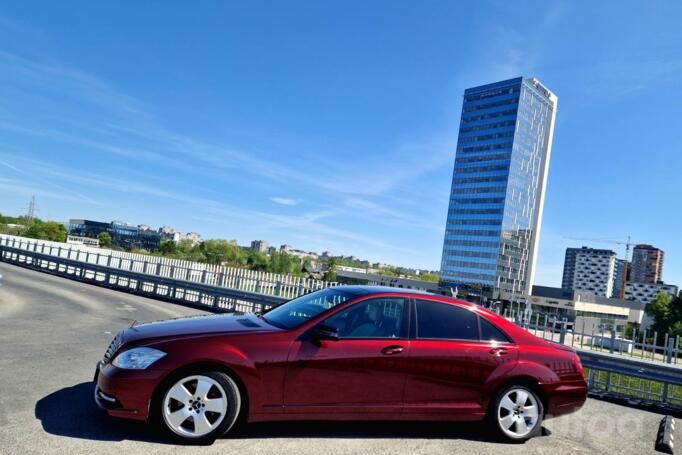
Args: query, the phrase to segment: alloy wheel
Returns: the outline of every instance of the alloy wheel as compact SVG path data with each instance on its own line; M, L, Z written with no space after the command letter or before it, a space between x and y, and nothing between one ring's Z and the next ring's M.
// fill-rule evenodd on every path
M503 432L509 437L513 439L520 439L529 435L534 429L538 423L539 413L539 408L537 399L534 394L524 388L512 388L506 392L500 401L497 411L497 416L499 425Z
M164 396L162 414L165 422L169 429L180 436L188 438L201 438L217 428L226 417L228 406L228 399L224 389L217 381L210 377L201 375L194 375L183 378L170 387Z

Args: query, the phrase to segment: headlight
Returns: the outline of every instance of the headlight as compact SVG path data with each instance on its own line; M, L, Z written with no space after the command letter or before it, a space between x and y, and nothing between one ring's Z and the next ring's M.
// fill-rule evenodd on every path
M113 360L112 364L118 368L127 369L145 369L158 360L166 355L166 353L152 348L144 347L140 347L138 348L132 348L121 353Z

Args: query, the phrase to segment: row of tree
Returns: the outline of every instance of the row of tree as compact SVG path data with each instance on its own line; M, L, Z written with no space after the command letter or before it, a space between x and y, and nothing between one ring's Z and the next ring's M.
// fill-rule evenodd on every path
M218 265L222 264L260 271L300 276L310 269L311 262L309 258L302 259L282 252L276 252L270 255L244 249L238 246L235 240L210 239L195 245L189 239L178 242L170 240L162 241L159 250L150 254L166 257ZM65 242L69 234L63 224L52 221L44 221L34 218L4 216L0 213L0 233L59 242ZM359 261L350 262L339 258L330 258L326 265L324 278L331 281L336 281L336 268L341 265L357 267L361 266ZM124 250L113 245L110 233L102 232L98 237L100 247ZM380 274L387 276L405 276L398 267L384 267L379 270ZM427 281L437 282L439 277L433 273L407 277ZM135 250L135 252L145 253L147 252Z
M300 277L310 265L310 259L302 260L295 256L284 253L276 252L268 256L259 252L247 250L238 246L235 240L230 241L219 239L210 239L195 245L189 240L177 242L170 240L162 241L159 251L154 254L166 257L220 265L221 264L261 271L282 274L291 274Z
M31 238L61 242L65 242L67 238L68 233L64 225L60 223L52 221L44 221L36 218L4 216L0 213L0 233L12 235L18 235Z

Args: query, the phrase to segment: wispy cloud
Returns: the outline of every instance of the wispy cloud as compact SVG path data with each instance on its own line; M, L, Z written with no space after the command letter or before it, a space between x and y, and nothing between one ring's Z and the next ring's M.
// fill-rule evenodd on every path
M101 79L81 70L53 60L37 61L0 50L0 68L19 77L31 86L46 91L58 91L60 96L65 93L101 108L113 116L108 124L93 126L91 121L75 134L60 129L40 127L7 117L0 119L0 128L10 132L79 145L81 147L124 157L172 165L198 171L201 167L190 163L209 165L216 176L223 174L227 177L236 169L266 180L307 186L329 193L384 195L407 181L413 180L450 160L453 148L445 149L432 138L403 143L374 154L360 167L355 164L339 162L331 175L326 163L318 163L318 169L314 160L307 160L307 166L314 169L308 173L298 167L264 157L256 150L243 151L227 145L173 131L161 125L143 102L120 91ZM138 143L136 146L122 145L123 142Z
M4 158L0 154L0 166L10 170L14 173L23 177L21 181L17 180L11 181L7 179L5 181L6 185L13 184L15 192L25 192L29 189L34 194L47 195L50 197L58 197L64 200L75 200L94 205L102 205L98 201L77 191L75 191L57 183L41 179L32 186L27 183L35 178L35 174L20 167L13 164L17 162L16 158L12 159ZM44 186L50 187L58 191L46 192Z
M138 100L119 91L103 80L87 72L51 59L45 58L41 60L31 59L6 51L0 50L0 67L9 72L21 76L21 84L36 87L42 90L49 89L57 85L62 96L78 98L84 100L118 114L123 118L144 121L150 120L148 112Z
M40 187L37 185L33 185L23 180L3 178L0 178L0 188L3 192L20 194L25 197L36 196L42 198L82 203L82 198L69 194L56 191L50 191Z
M433 223L425 222L412 212L397 210L373 201L357 198L352 198L345 201L345 205L355 214L360 214L365 217L377 220L384 224L395 225L396 223L422 229L427 229L437 232L441 232L445 229L443 225L437 225Z
M200 137L166 127L144 102L124 93L106 81L87 72L50 58L33 59L0 50L0 68L19 91L56 107L51 117L31 118L23 116L4 105L0 107L0 130L15 135L73 146L73 150L95 153L104 158L108 156L123 158L129 171L119 172L115 169L90 169L85 172L66 163L60 166L44 161L24 159L16 154L0 156L7 163L16 163L19 158L32 169L31 175L20 175L24 182L20 189L17 181L4 183L22 191L35 192L49 184L63 194L91 204L102 203L82 193L106 200L114 192L136 195L142 198L160 198L193 207L193 219L219 224L223 220L243 220L271 231L286 230L289 234L335 246L350 253L354 248L370 250L379 248L413 255L414 251L392 245L377 236L360 234L367 221L417 226L421 224L410 216L409 204L419 205L418 181L436 170L451 167L456 137L428 135L387 146L364 158L362 164L339 159L331 172L328 162L316 159L322 151L309 152L304 166L289 159L273 160L271 151L242 150L206 137ZM174 177L205 176L208 172L212 181L233 184L235 177L243 178L248 186L306 189L319 196L321 210L299 216L274 214L243 207L240 197L231 202L229 197L207 197L204 190L199 197L195 189L179 190L174 183ZM134 178L136 164L161 167L167 172L141 179ZM269 201L284 206L298 206L302 200L284 196L271 196ZM344 229L339 227L338 218L358 220L357 228ZM68 98L63 118L58 116L61 105L52 102L62 97ZM90 106L96 113L97 121L88 117L88 110L72 110L79 105ZM438 229L425 223L423 227Z
M299 204L299 200L291 198L279 197L271 197L270 200L275 203L277 204L289 206L294 206Z

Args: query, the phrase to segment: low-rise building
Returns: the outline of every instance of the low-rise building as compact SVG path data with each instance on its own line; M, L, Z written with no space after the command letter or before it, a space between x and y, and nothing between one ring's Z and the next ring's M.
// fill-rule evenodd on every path
M80 219L73 219L69 221L69 234L76 237L88 237L93 239L97 238L103 232L107 232L111 236L113 245L119 246L125 248L137 248L149 251L154 251L159 249L160 245L161 236L158 232L151 230L143 230L138 227L122 221L114 221L109 223Z
M320 257L318 253L312 252L308 252L294 248L290 245L286 244L280 246L280 252L297 257L302 259L309 258L317 261Z
M625 299L639 302L644 304L648 304L657 297L660 292L663 292L673 297L677 296L679 291L678 286L662 283L631 282L627 282L625 288Z
M501 300L511 302L511 306L524 311L526 303L530 303L531 319L537 314L542 316L547 315L560 319L565 319L574 323L574 327L579 330L594 326L593 321L606 324L614 324L621 327L628 322L642 324L645 318L645 304L638 301L607 298L590 291L577 291L560 288L543 286L533 286L531 295L522 295L507 293L500 293Z
M176 229L169 226L164 226L158 229L162 240L170 240L176 242L176 243L181 241L183 236L182 236L181 232L177 231Z
M181 240L187 240L191 242L193 246L200 244L203 240L200 234L199 234L195 232L190 232L183 236Z
M337 265L336 268L337 272L339 271L348 272L352 272L366 274L370 271L359 267L355 267L342 265Z
M96 238L82 237L80 236L68 235L66 244L85 245L83 246L99 247L99 240Z

